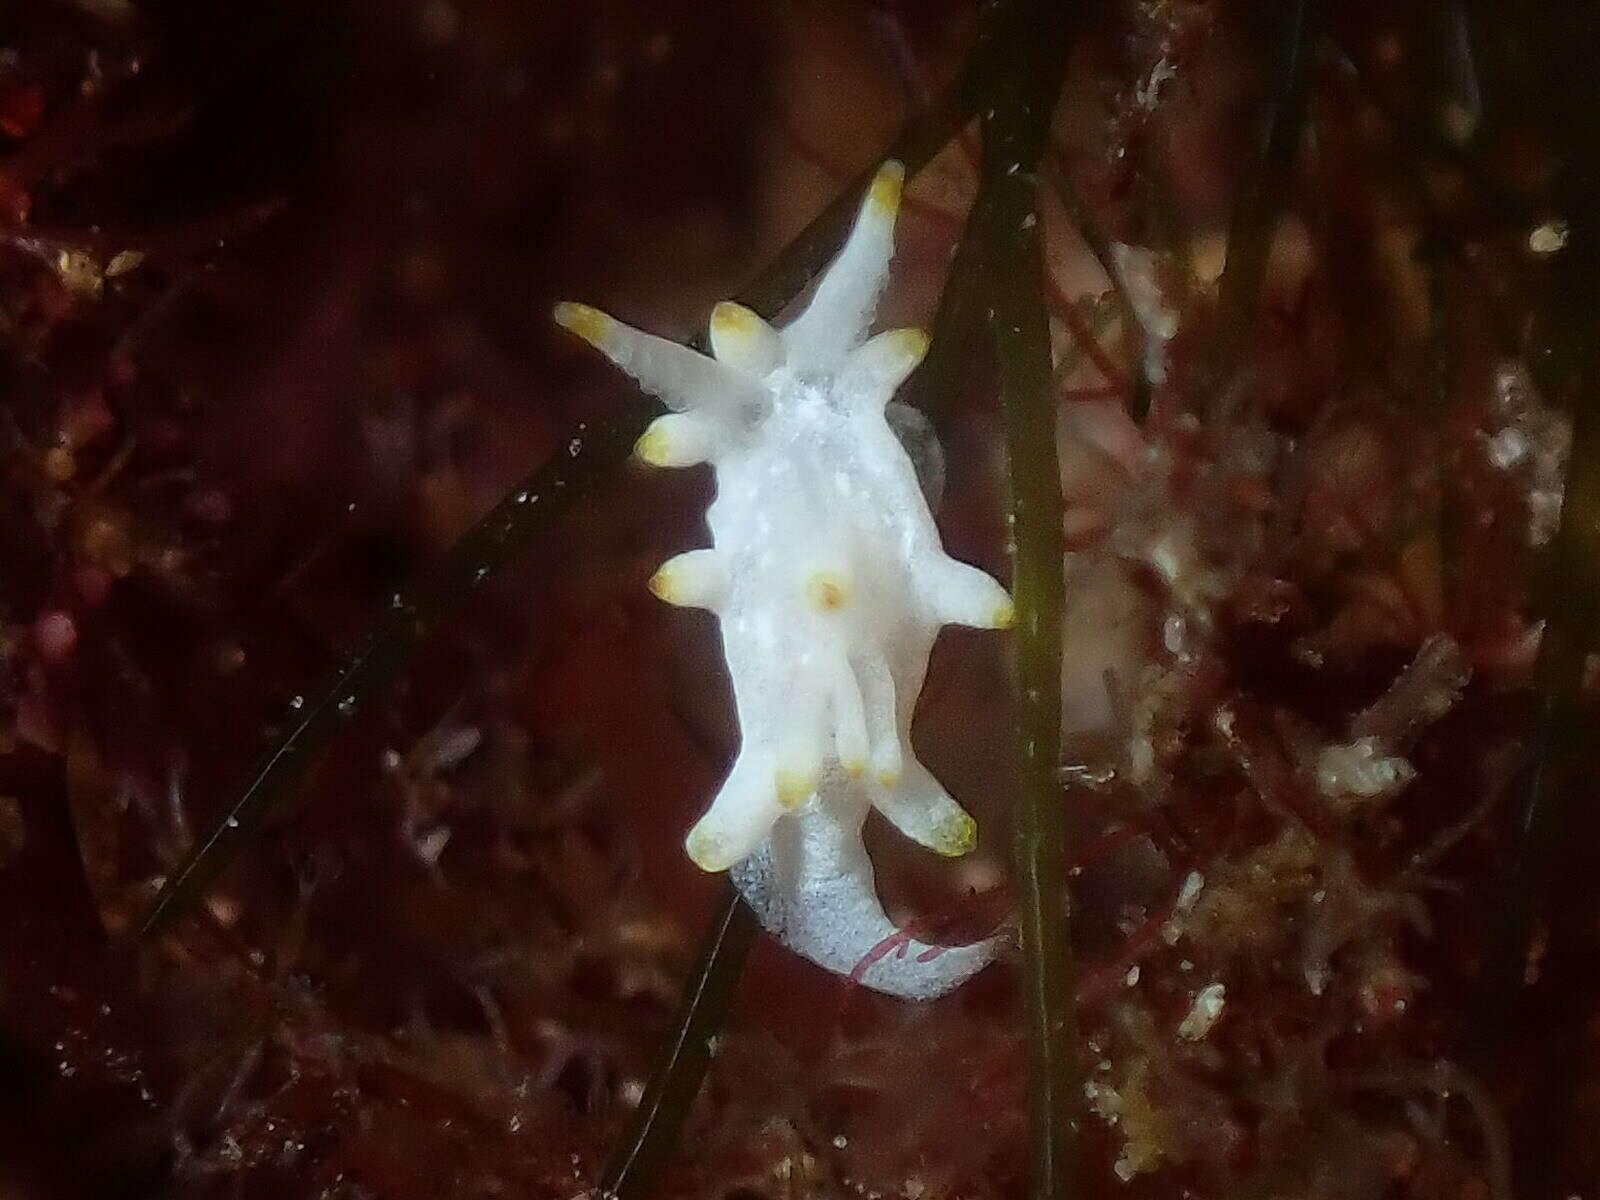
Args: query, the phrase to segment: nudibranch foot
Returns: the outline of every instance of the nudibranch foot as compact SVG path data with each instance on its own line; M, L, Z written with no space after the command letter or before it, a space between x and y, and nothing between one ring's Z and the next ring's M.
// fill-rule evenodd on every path
M713 546L670 558L650 580L650 590L667 603L708 609L718 617L741 733L741 749L718 794L684 841L687 854L704 871L728 870L766 928L788 947L831 970L897 995L923 998L947 991L994 958L998 939L961 947L934 947L899 932L885 915L860 833L874 805L900 832L942 856L964 855L976 845L976 824L917 759L909 742L913 711L940 626L1007 627L1016 619L1011 599L993 577L945 555L919 476L890 419L930 441L932 432L892 405L893 393L925 357L929 337L913 328L866 336L887 275L904 171L887 162L873 180L845 244L798 317L779 329L733 301L716 305L709 319L710 356L636 330L584 304L557 305L555 320L591 343L673 410L650 425L636 446L642 461L667 468L711 463L718 493L706 516ZM938 475L937 445L921 454Z

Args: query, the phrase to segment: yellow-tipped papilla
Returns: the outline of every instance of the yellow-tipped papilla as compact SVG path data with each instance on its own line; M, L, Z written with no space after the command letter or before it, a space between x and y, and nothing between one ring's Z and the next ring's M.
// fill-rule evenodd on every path
M929 349L930 337L925 331L915 328L903 328L880 333L863 344L848 357L841 371L839 385L841 392L854 396L867 397L879 404L886 404L900 385L920 363Z
M604 349L607 337L616 324L615 320L600 310L588 305L574 302L562 302L555 305L552 315L557 324L580 337L595 347Z
M687 857L700 869L709 873L725 871L742 857L733 848L729 840L704 818L689 831L684 844Z
M661 565L648 582L649 590L660 599L676 606L715 609L726 595L728 580L726 566L716 550L707 548L689 551L675 556Z
M892 220L897 214L901 203L905 174L904 166L897 161L890 160L882 164L869 187L867 203L871 208Z
M929 838L925 844L936 852L947 857L960 857L970 852L977 846L977 822L963 809L952 802L948 809L936 819Z
M944 555L925 569L920 582L931 605L945 623L984 629L1007 628L1014 624L1016 612L1014 603L1004 588L988 573Z
M757 376L764 376L779 366L783 358L783 346L777 331L751 309L732 301L723 301L713 308L709 324L709 334L713 353L718 361Z
M778 803L784 810L791 810L800 806L815 793L820 776L814 767L801 763L792 765L781 767L774 772L774 787Z
M952 797L914 756L908 756L904 768L904 778L898 786L887 788L873 797L874 805L886 819L907 837L944 856L955 857L968 853L975 847L977 839L977 823Z
M708 461L714 453L717 443L717 428L705 418L688 414L670 413L654 420L635 443L634 452L641 460L653 466L668 468L685 468Z
M781 330L788 363L797 370L836 372L852 349L860 344L870 324L875 302L884 284L893 250L893 233L904 177L904 166L893 161L883 164L865 195L854 225L838 255L824 273L804 311Z
M748 375L685 346L637 329L591 306L566 301L555 306L552 317L558 324L586 340L637 381L642 389L658 397L671 409L680 412L691 409L725 409L733 405L757 402L761 394L759 384Z
M903 778L903 756L898 737L882 739L874 749L871 758L871 766L874 779L879 786L887 789L897 787Z
M692 861L703 870L714 872L725 870L748 855L771 831L773 824L783 812L774 791L771 761L763 752L741 752L708 810L691 830L685 840L685 850Z
M827 697L818 687L792 693L787 699L783 727L776 731L773 783L778 804L785 810L794 810L812 797L821 781L824 747L823 742Z
M864 706L859 685L848 662L842 656L832 672L831 705L834 728L835 754L842 769L853 779L865 774L870 753Z
M869 655L858 661L852 660L851 673L859 689L866 737L870 747L869 764L873 780L879 787L892 788L900 782L903 755L901 746L895 681L886 661L880 655Z

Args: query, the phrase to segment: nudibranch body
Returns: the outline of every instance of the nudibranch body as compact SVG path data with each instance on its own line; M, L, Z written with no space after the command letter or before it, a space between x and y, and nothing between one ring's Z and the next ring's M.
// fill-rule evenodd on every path
M787 946L824 967L893 994L925 998L952 988L995 957L997 938L963 947L933 947L899 933L883 912L860 831L874 806L905 835L944 856L962 855L976 843L976 825L916 758L909 741L912 717L935 636L944 623L1003 629L1015 619L1011 599L990 575L946 556L911 462L885 418L885 405L928 348L920 330L895 330L865 339L887 271L903 172L894 162L879 170L848 240L800 316L779 331L742 305L719 303L709 323L713 358L630 328L585 305L558 305L556 320L590 341L674 411L653 423L637 443L639 457L659 466L713 465L717 495L706 516L714 545L673 557L651 578L650 589L667 602L709 609L718 616L743 741L728 778L685 842L690 859L706 871L728 870L766 928Z

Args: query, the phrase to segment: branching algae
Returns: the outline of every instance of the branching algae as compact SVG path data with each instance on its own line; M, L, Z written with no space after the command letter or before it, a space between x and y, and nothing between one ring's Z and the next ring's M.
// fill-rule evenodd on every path
M865 339L888 268L904 170L891 161L878 172L845 245L797 319L778 330L738 303L719 303L709 319L712 357L631 328L588 306L561 304L555 320L594 345L673 411L652 423L636 445L640 458L659 467L713 466L717 493L706 514L714 545L672 557L650 580L651 591L668 603L706 608L718 616L743 742L723 787L685 840L688 856L706 871L727 871L766 929L785 945L834 973L855 975L871 988L909 998L929 998L953 988L994 959L999 938L959 947L929 946L896 931L878 899L861 829L873 806L905 835L944 856L963 855L975 846L976 823L914 756L909 731L933 643L942 624L1005 629L1015 620L1013 602L994 578L945 554L911 462L885 417L885 406L928 349L925 333L898 329Z

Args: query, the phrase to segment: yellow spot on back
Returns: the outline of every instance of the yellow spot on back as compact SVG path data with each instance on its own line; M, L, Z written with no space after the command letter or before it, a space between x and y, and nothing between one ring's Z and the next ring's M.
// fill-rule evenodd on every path
M851 778L859 778L865 773L866 763L859 759L840 759L840 765Z
M775 785L779 804L786 809L793 809L804 803L816 789L816 775L806 771L787 768L778 770L775 774Z
M883 164L870 186L868 200L874 210L891 217L897 213L902 195L904 176L904 168L900 163L891 161Z
M900 767L885 767L879 769L876 774L877 783L886 788L893 788L899 784L902 778Z
M613 319L601 311L588 305L571 302L563 302L556 305L553 311L553 317L557 324L575 334L596 347L600 347L611 330Z
M824 612L837 611L845 605L849 597L849 590L846 581L836 573L828 571L820 571L813 574L807 579L805 587L807 599L816 610Z

